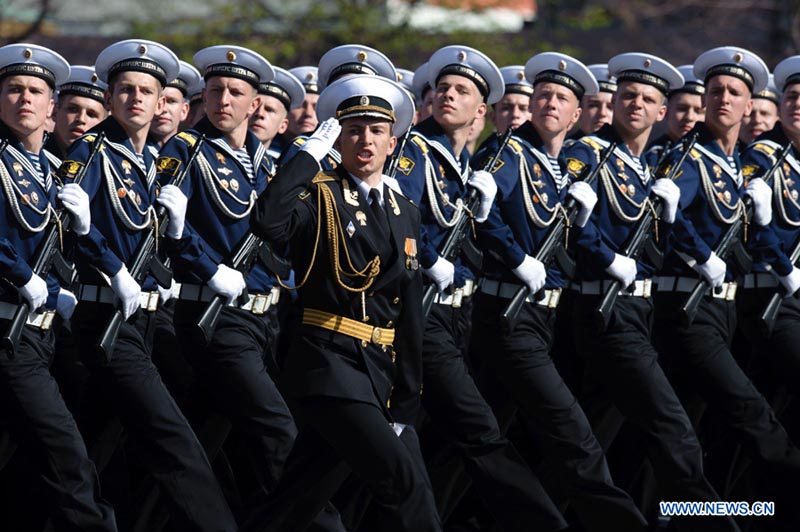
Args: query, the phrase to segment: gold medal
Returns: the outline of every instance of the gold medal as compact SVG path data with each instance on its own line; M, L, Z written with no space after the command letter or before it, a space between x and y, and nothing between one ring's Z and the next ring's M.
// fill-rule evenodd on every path
M238 192L239 188L239 185L237 180L235 179L230 179L229 184L230 184L230 188L235 192Z
M32 191L30 197L34 205L37 205L39 201L39 198L37 193Z
M635 192L635 188L633 185L629 185L627 188L627 192L630 198L634 197L636 190Z
M549 203L548 202L548 194L546 193L542 193L541 196L542 202L545 204Z
M797 190L793 190L792 189L791 194L792 199L796 201L797 200L799 195Z
M229 185L228 181L224 179L222 180L220 180L220 184L224 189L228 189Z
M23 194L21 197L21 201L23 205L28 205L30 202L30 196L27 194Z
M126 197L127 193L126 189L121 187L117 191L118 197L121 199Z

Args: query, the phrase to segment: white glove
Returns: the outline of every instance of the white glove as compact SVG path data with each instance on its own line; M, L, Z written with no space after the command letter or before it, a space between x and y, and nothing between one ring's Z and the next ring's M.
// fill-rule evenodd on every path
M621 282L624 287L628 287L635 281L637 273L637 262L633 259L619 254L615 254L615 258L605 271L610 275Z
M476 222L482 223L488 218L497 190L497 185L492 175L488 171L479 170L472 172L467 183L477 190L481 196L477 211L473 213Z
M772 192L769 186L760 178L756 178L749 181L745 189L744 194L751 197L753 201L754 211L754 220L757 225L765 226L770 223L772 216Z
M48 290L47 283L40 277L34 273L29 281L24 285L18 289L21 296L26 300L31 311L35 311L44 305L48 296Z
M233 302L246 288L246 284L243 275L238 271L220 263L216 272L207 283L213 291L226 298L226 304Z
M446 288L454 283L454 264L450 262L442 257L439 257L435 263L428 269L423 268L423 272L437 285L439 292L444 292Z
M111 278L111 286L116 296L116 299L120 306L125 320L134 314L139 307L140 301L141 287L133 278L128 271L124 263L119 271Z
M680 196L680 188L670 179L666 178L656 179L652 187L652 193L659 197L663 200L663 208L661 217L665 222L670 224L674 223L679 202Z
M165 288L158 284L156 284L156 288L159 293L160 304L164 303L177 296L176 283L172 278L169 288Z
M160 191L156 201L165 207L169 216L166 232L167 236L173 239L180 239L182 235L185 223L185 219L188 199L182 191L177 187L173 185L165 185Z
M341 126L339 122L336 118L331 117L322 123L317 128L303 145L300 151L307 152L319 163L331 150L341 131Z
M57 296L56 309L57 312L62 318L66 320L70 319L78 303L76 296L71 291L61 288Z
M791 297L800 287L800 269L794 266L792 272L785 276L778 276L779 281L786 291L786 297Z
M64 207L71 214L72 226L72 230L79 236L88 235L91 223L90 204L88 194L77 184L73 183L68 183L62 187L56 196L61 200Z
M584 227L586 223L589 219L597 202L597 195L589 184L582 181L576 181L571 184L568 190L567 194L573 197L580 206L580 210L575 220L575 224L579 227Z
M721 286L724 281L727 267L725 262L712 251L711 254L706 262L702 264L695 264L694 269L700 274L715 288Z
M511 271L530 289L532 294L536 294L544 287L546 279L546 270L543 263L527 254L521 264Z

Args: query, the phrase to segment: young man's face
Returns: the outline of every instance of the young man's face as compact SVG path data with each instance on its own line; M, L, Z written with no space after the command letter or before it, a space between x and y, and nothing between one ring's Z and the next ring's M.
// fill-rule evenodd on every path
M214 76L207 80L203 95L207 117L215 127L224 133L228 133L234 130L249 118L255 111L260 101L257 97L257 90L249 83L241 79L221 76Z
M486 111L486 105L480 92L474 82L463 76L448 74L439 78L435 91L432 112L435 119L445 131L451 132L463 128L468 128L477 117L485 115Z
M582 111L579 121L579 127L582 132L586 134L590 134L595 132L600 129L603 125L612 123L613 117L613 93L602 91L596 94L590 95L584 95L581 101L581 107Z
M262 144L269 144L276 136L285 132L288 126L287 110L283 103L275 97L262 94L260 104L249 120L249 125L250 129L256 136Z
M498 134L503 135L509 127L517 128L532 117L529 107L530 101L530 96L517 93L508 93L498 102L493 107L489 112L490 118Z
M47 118L53 110L53 92L49 85L41 78L31 76L13 75L0 82L0 119L20 138L33 134L41 130L43 133Z
M673 95L669 98L666 122L667 134L671 139L676 140L682 137L686 134L694 127L696 123L704 121L705 115L705 108L703 105L702 97L698 94L682 92Z
M125 71L115 76L106 94L106 107L126 131L137 131L150 126L155 115L160 111L163 104L162 88L158 80L151 75L140 72Z
M78 138L104 119L106 115L106 109L102 103L92 98L70 94L59 97L55 112L55 134L58 142L61 146L68 147Z
M159 140L165 141L178 132L181 123L187 118L189 111L189 104L185 99L183 94L179 89L172 87L168 87L164 89L164 102L163 109L155 116L149 132Z
M530 100L531 104L531 121L539 132L554 135L567 131L575 124L581 114L581 110L578 106L579 102L574 92L561 84L550 82L540 82L535 85L533 94Z
M318 122L316 112L316 106L319 94L307 93L301 106L290 110L287 117L288 119L287 131L292 138L302 135L306 135L311 133L316 129Z
M388 121L374 118L363 117L348 119L342 122L342 130L338 142L344 168L353 175L361 179L365 179L382 173L386 159L394 150L397 140L392 134L391 129L392 124Z
M666 113L665 98L664 94L654 87L647 84L629 81L623 81L618 86L618 90L614 97L614 116L613 123L626 133L630 135L638 135L647 132L657 122L662 120Z
M741 140L748 144L761 134L772 129L775 125L778 119L778 107L773 101L761 98L756 98L752 100L752 107L751 112L743 117L741 130L739 135Z
M704 101L706 105L706 112L705 121L710 127L726 129L739 127L745 114L749 114L752 107L751 93L744 81L736 77L727 75L716 75L707 80Z
M800 83L794 83L785 87L779 108L779 113L781 124L785 131L790 135L796 138L800 135Z

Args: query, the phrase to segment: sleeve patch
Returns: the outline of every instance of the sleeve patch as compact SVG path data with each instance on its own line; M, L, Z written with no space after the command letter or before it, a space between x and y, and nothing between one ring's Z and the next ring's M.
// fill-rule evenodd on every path
M59 177L66 179L74 179L80 174L81 170L85 165L85 163L80 162L72 160L65 160L60 167L58 173Z
M415 164L413 160L403 155L398 162L397 169L402 173L407 176L411 173Z
M489 171L489 172L493 174L500 170L504 165L505 163L502 158L498 158L494 165Z
M586 167L585 163L577 159L573 158L567 158L567 168L568 172L574 176L580 175Z
M176 175L178 170L182 163L182 161L176 158L163 156L158 158L156 163L157 169L158 174L168 174L172 176Z

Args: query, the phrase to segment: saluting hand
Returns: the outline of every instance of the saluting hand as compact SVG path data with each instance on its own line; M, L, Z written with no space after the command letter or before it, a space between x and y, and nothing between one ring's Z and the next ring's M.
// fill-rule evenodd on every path
M308 139L302 147L300 151L308 152L318 163L330 152L342 129L339 121L335 118L331 117L321 123L311 136Z

